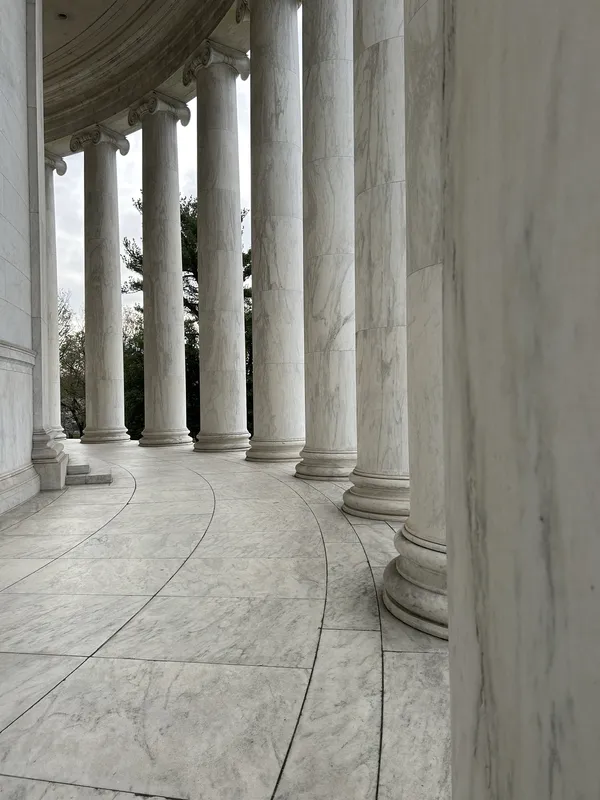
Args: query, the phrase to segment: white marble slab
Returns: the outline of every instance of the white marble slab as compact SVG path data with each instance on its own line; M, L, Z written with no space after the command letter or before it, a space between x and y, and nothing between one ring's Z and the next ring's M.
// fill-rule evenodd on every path
M334 628L364 630L379 630L379 616L376 592L370 568L360 544L334 543L326 543L328 574L327 599L324 623L324 628Z
M75 536L55 534L44 535L33 534L29 535L0 535L0 559L24 559L28 558L39 559L50 559L58 557L83 541L86 537L82 535Z
M150 514L146 506L127 506L119 515L103 528L103 533L117 534L164 534L175 531L193 532L201 536L206 530L211 519L211 514L205 514L183 513L181 504L176 504L176 508L171 507L170 504L158 504L152 507L158 512ZM163 505L168 505L172 512L163 509Z
M8 559L0 558L0 590L4 589L19 580L44 566L48 563L48 559Z
M82 662L82 658L63 656L0 653L0 729L6 727L56 685ZM0 797L5 797L0 782Z
M3 800L134 800L134 796L128 793L115 792L111 790L106 790L33 780L0 776L0 795ZM152 797L147 797L146 800L160 800L160 798Z
M235 797L257 800L269 800L298 715L309 676L304 670L216 665L158 663L112 659L91 659L0 736L0 773L25 773L28 777L180 798L209 797L213 800L230 800Z
M24 535L30 536L34 534L52 535L54 534L84 537L93 533L103 525L94 519L72 518L48 517L42 514L37 514L18 523L5 532L7 536Z
M376 800L381 714L381 654L379 633L374 631L326 631L322 633L315 667L306 701L277 792L274 800L332 800L338 798L345 800Z
M88 558L145 559L150 558L163 559L183 559L188 557L203 535L194 530L173 530L162 533L149 533L142 535L138 533L123 533L119 531L109 531L105 528L76 547L69 554L69 559Z
M451 800L450 772L450 697L447 653L384 653L384 708L379 800Z
M27 595L0 593L0 639L2 650L6 652L20 652L83 656L90 655L139 610L146 601L147 597L101 596L91 596Z
M322 538L318 530L302 530L298 531L285 529L278 531L222 531L214 533L209 530L193 553L191 558L202 557L228 557L232 558L253 557L275 558L296 557L322 557L324 554Z
M262 597L268 595L286 598L325 598L325 564L323 558L195 558L189 560L161 592L161 595L174 596L253 597Z
M99 651L98 656L255 665L312 668L323 610L323 600L286 599L271 597L257 598L157 597Z
M308 529L317 527L313 516L309 508L298 504L291 504L284 501L250 500L241 500L235 503L223 501L218 501L211 525L211 532L242 529L257 531L268 531L286 529Z
M354 524L353 527L367 555L368 560L371 566L378 566L385 567L391 559L396 557L397 554L394 545L394 539L395 531L393 527L385 522L371 521L361 519L359 524Z
M30 576L13 585L2 593L85 595L103 594L110 595L151 595L159 590L181 565L181 559L138 558L136 559L102 558L73 559L62 557Z
M338 507L331 502L317 503L310 502L310 507L319 524L324 542L342 542L358 544L358 540L352 526Z

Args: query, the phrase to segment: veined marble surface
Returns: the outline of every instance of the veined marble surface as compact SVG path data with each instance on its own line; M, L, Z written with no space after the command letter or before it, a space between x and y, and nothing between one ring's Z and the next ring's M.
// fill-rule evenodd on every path
M175 447L139 448L136 444L92 445L66 444L109 461L116 477L115 486L74 488L32 500L0 522L0 576L8 582L0 597L0 796L15 800L133 800L134 793L187 800L205 796L215 800L326 799L373 800L391 785L399 771L409 781L411 764L397 764L396 747L431 741L428 725L440 723L437 747L442 753L447 739L440 717L430 722L431 709L441 708L447 693L443 671L446 655L438 641L401 626L378 602L381 585L380 553L392 539L389 526L343 515L339 507L346 484L324 481L309 485L293 476L294 464L251 464L241 454L205 453ZM408 658L413 651L438 659L440 681L430 680L436 701L420 698L422 677L412 670L382 672L383 657ZM443 785L446 763L415 749L414 787L425 773L430 786Z

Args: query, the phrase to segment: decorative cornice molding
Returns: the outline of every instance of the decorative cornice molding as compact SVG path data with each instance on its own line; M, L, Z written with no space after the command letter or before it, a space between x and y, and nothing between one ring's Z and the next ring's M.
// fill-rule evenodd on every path
M171 114L185 126L189 123L191 115L188 106L183 102L179 100L168 96L156 91L154 91L129 110L128 120L129 126L134 126L142 122L144 116L148 114L154 114L158 112L166 112Z
M126 155L129 151L130 145L126 137L117 132L100 125L92 127L73 135L70 142L70 150L74 153L78 152L92 145L97 145L102 143L106 143L110 144L120 151L121 155Z
M59 176L63 176L67 170L67 165L63 158L48 151L45 151L45 165L56 171Z
M250 0L237 0L236 9L236 22L239 24L249 19L250 15Z
M184 68L183 75L183 82L187 87L195 78L198 70L218 64L225 64L233 68L244 81L248 78L250 73L250 60L246 54L207 39L202 44L197 54L188 61Z

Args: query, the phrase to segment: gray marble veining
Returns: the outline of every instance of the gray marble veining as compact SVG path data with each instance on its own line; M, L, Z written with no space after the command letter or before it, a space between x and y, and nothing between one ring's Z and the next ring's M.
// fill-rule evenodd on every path
M256 598L162 597L156 598L99 651L98 656L137 658L147 659L311 668L313 663L319 628L323 611L323 600L286 599L271 597Z
M325 594L325 564L322 558L193 558L188 561L161 592L161 595L174 596L253 597L262 597L268 595L286 598L323 598Z
M451 800L450 770L450 696L448 670L448 658L446 653L384 653L384 707L379 798L386 800Z
M82 658L57 656L4 653L0 652L0 729L3 729L62 680L84 660ZM2 786L0 782L0 796L4 797Z
M366 631L336 631L324 630L321 637L315 668L300 720L275 798L275 800L331 800L338 797L347 800L374 800L376 796L379 754L379 730L381 719L381 653L379 632Z
M324 623L324 628L334 628L364 630L379 630L379 617L377 599L372 574L360 543L353 544L341 543L326 543L328 576L326 609Z
M196 664L181 664L93 658L0 735L0 771L6 773L25 772L29 777L181 798L197 799L199 786L210 800L230 800L234 797L262 800L269 799L294 728L309 677L305 670ZM83 753L94 753L94 758L82 758Z
M8 559L0 558L0 590L5 588L42 567L48 563L48 559L21 559L17 558L13 559Z
M91 654L138 611L146 601L146 597L100 596L29 595L0 593L0 639L2 650L8 652L21 652L84 656Z
M234 504L223 501L217 502L215 513L210 526L210 532L217 532L223 530L235 531L241 529L252 531L270 531L288 528L293 530L317 528L314 517L309 508L299 504L290 504L280 500L275 501L261 500L240 500Z
M69 552L69 559L90 558L143 559L155 558L160 559L184 559L190 554L203 535L195 530L169 530L162 533L124 533L120 531L112 531L107 528L89 538Z
M255 558L318 557L323 557L323 542L318 530L311 529L298 531L285 529L278 531L248 531L244 529L237 531L221 531L213 533L209 530L193 553L192 558L220 557L241 558L246 557Z

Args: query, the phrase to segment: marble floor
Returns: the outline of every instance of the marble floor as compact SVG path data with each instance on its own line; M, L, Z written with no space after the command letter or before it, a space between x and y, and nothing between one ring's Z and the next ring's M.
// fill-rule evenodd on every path
M446 800L450 797L447 644L404 626L384 610L380 597L383 569L393 555L393 530L387 524L348 517L339 510L345 483L306 482L293 478L293 464L263 465L247 462L240 455L199 454L187 448L142 449L135 443L85 446L71 441L70 450L112 467L114 483L44 493L0 518L0 798L6 800L125 800L138 796L200 800Z

